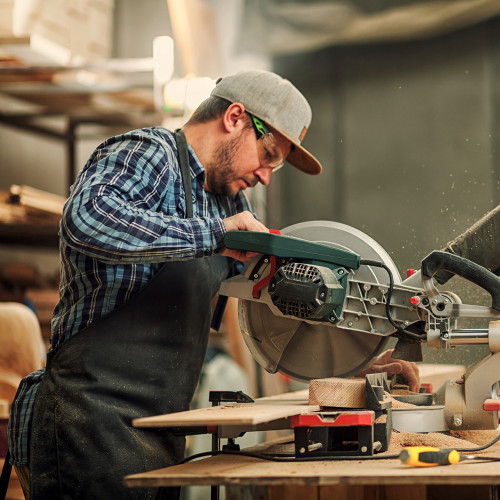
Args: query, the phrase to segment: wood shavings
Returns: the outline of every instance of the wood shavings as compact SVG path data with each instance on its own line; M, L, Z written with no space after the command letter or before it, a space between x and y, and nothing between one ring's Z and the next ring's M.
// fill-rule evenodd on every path
M439 448L471 448L476 446L474 443L445 434L439 433L413 433L402 431L393 431L388 452L391 453L398 453L402 448L410 446L429 446Z
M386 400L390 400L392 404L392 408L415 408L416 406L415 404L409 403L404 402L396 400L390 393L386 392L385 391Z
M392 395L412 395L419 394L412 391L405 389L393 389L391 392Z
M413 433L393 430L389 449L384 453L391 454L398 454L402 448L410 446L429 446L439 448L467 449L472 448L486 444L492 441L500 433L497 431L452 431L453 435L445 433ZM476 455L483 453L489 456L500 457L500 443L496 443L495 445L482 451L472 452Z

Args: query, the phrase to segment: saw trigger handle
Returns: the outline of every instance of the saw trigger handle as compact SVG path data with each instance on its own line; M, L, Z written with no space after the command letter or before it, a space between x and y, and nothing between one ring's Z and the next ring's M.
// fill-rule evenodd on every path
M438 271L442 269L462 277L477 285L487 291L492 296L492 308L500 312L500 278L485 268L467 259L451 253L442 251L434 251L422 260L421 274L429 279L434 276Z
M360 267L360 256L354 252L320 243L310 241L298 238L277 234L273 229L273 233L246 231L228 231L224 236L224 245L230 249L246 251L264 254L274 256L278 258L290 258L301 259L305 261L317 261L330 263L356 270Z

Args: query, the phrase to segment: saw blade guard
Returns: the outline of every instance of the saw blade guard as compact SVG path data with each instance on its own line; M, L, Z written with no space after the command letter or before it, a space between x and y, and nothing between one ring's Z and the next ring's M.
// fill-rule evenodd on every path
M319 378L351 376L358 372L383 350L387 342L387 336L370 334L353 330L333 324L317 324L313 322L276 315L266 303L252 300L239 300L239 318L241 331L246 344L256 361L270 373L283 372L297 379L307 380ZM293 225L281 230L282 234L326 245L358 254L362 259L382 262L390 268L393 274L395 284L402 283L399 273L389 254L372 238L356 228L340 223L328 221L312 221ZM377 267L362 265L355 272L356 279L386 285L389 280L386 270Z

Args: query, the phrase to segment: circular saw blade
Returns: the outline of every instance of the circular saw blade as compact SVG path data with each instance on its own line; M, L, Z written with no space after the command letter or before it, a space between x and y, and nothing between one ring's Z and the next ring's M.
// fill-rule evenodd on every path
M239 307L240 324L245 341L256 360L269 372L281 371L293 377L305 380L320 378L349 376L358 372L380 353L387 343L387 337L347 330L334 326L311 323L275 315L265 303L242 300ZM282 234L325 244L357 253L364 259L376 260L385 264L392 270L395 284L401 282L398 270L385 250L372 238L359 230L340 223L328 221L313 221L293 225L281 230ZM357 279L374 283L388 283L388 277L385 269L362 265L355 273Z

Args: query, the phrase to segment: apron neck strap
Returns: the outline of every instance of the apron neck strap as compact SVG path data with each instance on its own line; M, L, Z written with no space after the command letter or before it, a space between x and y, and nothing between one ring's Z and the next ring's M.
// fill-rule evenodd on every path
M192 187L191 180L189 158L188 148L185 136L181 129L176 129L174 133L178 151L178 156L185 195L186 205L186 214L187 218L192 218L193 216Z

